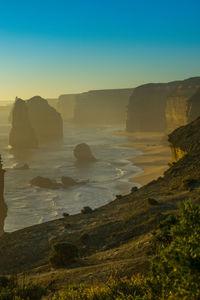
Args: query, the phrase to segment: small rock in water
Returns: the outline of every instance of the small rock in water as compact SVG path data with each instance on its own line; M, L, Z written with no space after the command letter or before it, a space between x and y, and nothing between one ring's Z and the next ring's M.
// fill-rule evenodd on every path
M75 147L74 152L74 156L75 156L78 163L86 163L95 162L96 160L96 159L92 153L90 147L85 143L81 143L83 144L79 144Z

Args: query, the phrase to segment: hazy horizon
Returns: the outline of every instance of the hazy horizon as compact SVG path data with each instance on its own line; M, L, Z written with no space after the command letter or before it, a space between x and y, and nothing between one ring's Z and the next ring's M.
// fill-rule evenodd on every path
M62 1L25 1L19 1L1 2L0 21L0 55L1 59L0 76L0 100L13 100L16 96L26 99L36 95L40 95L45 98L56 98L62 94L78 93L91 90L122 88L133 88L139 85L150 82L166 82L200 75L200 62L199 58L200 48L200 21L199 16L200 4L197 0L187 1L175 1L170 0L166 3L156 0L150 1L100 1Z

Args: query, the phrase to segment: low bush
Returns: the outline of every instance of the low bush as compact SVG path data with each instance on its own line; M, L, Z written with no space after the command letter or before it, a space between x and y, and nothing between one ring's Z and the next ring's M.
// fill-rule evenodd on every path
M147 200L146 200L148 205L158 205L158 201L152 198L147 198Z
M80 237L80 242L84 245L88 244L89 240L89 238L90 238L88 233L83 233Z
M200 211L200 207L191 205L190 203L185 203L181 209L179 216L170 216L163 222L159 226L158 230L154 235L155 241L157 245L156 250L157 254L153 258L151 262L151 269L149 273L146 277L140 276L130 279L124 278L117 280L109 280L105 285L90 287L82 285L74 287L68 287L64 290L53 296L52 300L142 300L158 300L171 299L200 300Z
M90 206L87 206L83 207L83 209L81 211L82 214L89 214L93 212L92 208L88 207Z
M200 185L199 181L193 178L189 178L187 179L186 179L182 182L181 187L182 188L190 191L192 190L199 185Z
M47 294L47 290L41 286L29 283L30 284L19 284L17 278L18 277L11 277L9 278L5 276L1 276L0 281L0 300L28 300L26 299L33 300L40 300L44 296Z
M68 266L69 264L73 263L78 256L78 248L74 245L70 243L64 242L56 242L52 247L52 251L51 255L49 259L50 265L55 268Z

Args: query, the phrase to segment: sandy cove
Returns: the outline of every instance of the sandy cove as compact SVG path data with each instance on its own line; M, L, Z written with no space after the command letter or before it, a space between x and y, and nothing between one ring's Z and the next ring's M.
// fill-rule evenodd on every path
M168 164L171 159L171 153L170 148L167 141L167 136L162 133L158 132L146 132L130 133L119 131L116 135L125 135L130 138L130 142L122 145L121 146L131 147L142 152L140 156L128 159L136 165L142 169L142 173L130 178L130 181L144 185L157 178L163 175L164 171L168 169Z

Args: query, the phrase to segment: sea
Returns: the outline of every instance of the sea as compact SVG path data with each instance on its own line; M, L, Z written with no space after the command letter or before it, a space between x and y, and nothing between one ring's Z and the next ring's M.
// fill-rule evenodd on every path
M74 214L79 213L84 206L89 206L94 209L113 201L118 194L123 195L129 193L132 187L141 185L129 181L130 178L142 172L143 171L127 159L141 155L141 152L128 147L120 146L129 142L129 137L120 135L115 135L116 131L125 129L119 126L82 126L70 123L64 123L64 137L61 142L43 145L29 152L15 154L8 144L8 139L11 126L8 120L8 112L4 111L0 111L0 151L3 161L3 166L6 171L5 176L5 190L4 195L5 201L8 207L8 213L5 223L4 231L11 232L29 226L41 223L62 217L63 213ZM69 176L78 181L87 180L87 184L74 186L67 189L60 188L56 190L45 189L29 185L30 180L37 176L48 177L59 182L62 176ZM97 162L82 166L77 165L73 152L76 145L83 142L88 144L97 160ZM24 163L28 163L30 170L15 170L16 166L22 165Z

